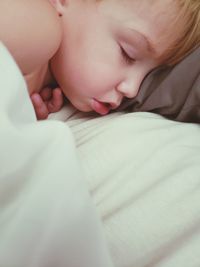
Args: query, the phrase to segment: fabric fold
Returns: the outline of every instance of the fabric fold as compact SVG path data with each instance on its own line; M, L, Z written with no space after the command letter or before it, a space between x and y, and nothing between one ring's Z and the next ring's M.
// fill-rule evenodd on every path
M61 122L55 121L36 121L34 111L28 95L25 82L17 66L6 48L0 42L0 86L1 90L0 107L0 160L1 164L0 181L0 267L103 267L113 267L107 248L101 224L89 195L87 187L82 176L82 171L76 153L76 149L73 136L68 126Z

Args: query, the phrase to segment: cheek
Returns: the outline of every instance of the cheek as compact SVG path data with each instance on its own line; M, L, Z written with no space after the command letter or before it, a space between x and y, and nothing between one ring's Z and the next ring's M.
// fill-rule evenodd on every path
M84 61L80 63L68 65L67 70L68 74L67 75L66 83L68 83L69 87L76 91L77 92L83 93L89 95L94 93L101 94L107 91L114 86L115 75L114 74L114 68L109 67L109 65L96 63L93 61Z
M72 46L67 46L64 42L58 53L55 55L53 64L55 68L53 68L55 75L57 81L67 96L69 94L78 94L90 95L94 93L98 94L102 94L113 88L116 84L116 78L119 79L121 71L119 71L119 65L116 59L116 55L111 51L109 54L105 53L106 51L99 49L88 49L87 45L78 47Z

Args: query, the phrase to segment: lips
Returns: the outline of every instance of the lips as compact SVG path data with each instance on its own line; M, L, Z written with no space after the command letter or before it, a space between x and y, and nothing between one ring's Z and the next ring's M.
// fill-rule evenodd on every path
M108 114L111 108L110 104L101 102L95 99L93 99L92 102L92 108L93 110L101 115L105 115Z

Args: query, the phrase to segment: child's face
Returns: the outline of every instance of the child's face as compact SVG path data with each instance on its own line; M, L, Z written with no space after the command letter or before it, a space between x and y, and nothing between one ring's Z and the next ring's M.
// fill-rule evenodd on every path
M100 114L107 114L110 109L114 109L119 106L124 97L133 98L138 92L140 84L149 71L161 64L161 59L166 49L172 42L177 34L170 25L171 20L176 16L176 8L174 0L159 0L155 1L147 0L105 0L97 3L91 0L77 0L75 1L69 1L69 5L62 17L64 36L61 46L58 52L52 60L52 69L56 79L67 97L77 109L84 111L89 111L94 110Z

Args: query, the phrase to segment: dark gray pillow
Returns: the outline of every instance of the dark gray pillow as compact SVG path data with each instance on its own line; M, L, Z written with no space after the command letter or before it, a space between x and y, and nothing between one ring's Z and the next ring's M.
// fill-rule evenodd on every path
M144 80L137 96L133 99L126 99L119 108L119 110L125 110L133 112L140 111L153 112L164 116L173 120L185 122L195 122L200 123L200 46L190 54L173 68L163 68L157 69L150 73Z

